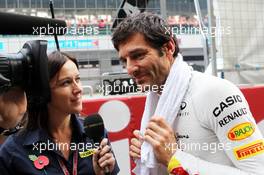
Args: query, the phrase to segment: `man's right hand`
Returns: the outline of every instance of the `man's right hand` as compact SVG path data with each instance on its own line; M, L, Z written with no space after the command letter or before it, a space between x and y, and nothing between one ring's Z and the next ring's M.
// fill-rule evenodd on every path
M134 159L140 159L141 155L140 157L141 153L141 146L143 142L143 138L144 139L141 135L139 130L134 130L133 134L135 134L133 135L136 137L131 139L130 152L129 152L131 157Z

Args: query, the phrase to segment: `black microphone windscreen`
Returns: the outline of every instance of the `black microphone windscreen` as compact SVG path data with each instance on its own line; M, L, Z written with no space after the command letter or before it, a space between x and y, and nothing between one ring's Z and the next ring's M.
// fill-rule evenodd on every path
M18 14L2 12L0 12L0 21L1 25L0 30L0 34L5 35L54 35L55 32L57 36L58 35L64 35L67 31L67 26L65 21L63 20L54 19L39 17L22 15Z
M103 138L105 134L104 124L103 121L102 117L98 114L94 114L87 116L84 120L84 126L85 134L96 143L100 143Z

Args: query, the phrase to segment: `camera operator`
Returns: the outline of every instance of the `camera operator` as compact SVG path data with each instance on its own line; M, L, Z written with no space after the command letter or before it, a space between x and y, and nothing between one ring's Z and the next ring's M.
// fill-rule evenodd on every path
M18 123L20 122L26 111L27 104L32 103L37 103L34 107L38 107L43 103L49 101L49 86L47 66L47 41L43 40L27 41L21 50L15 54L0 54L0 145L1 143L1 135L11 135L19 129ZM1 24L0 31L0 35L39 35L39 31L36 32L36 29L45 29L44 35L64 35L66 32L66 23L64 20L50 19L48 18L28 16L19 14L0 12L0 18ZM45 32L51 28L56 29L56 33L52 32Z
M5 135L9 135L17 132L20 128L19 124L25 115L27 108L27 103L34 103L34 107L37 107L49 100L50 95L48 81L47 54L47 41L41 40L33 40L25 43L23 47L18 53L14 54L8 54L0 55L0 145L1 143L1 136ZM24 119L26 120L26 116Z
M26 96L25 92L22 88L18 87L14 87L9 90L0 94L0 133L4 134L7 129L15 128L22 119L26 112L27 104ZM0 136L0 144L3 142L4 138L3 136Z

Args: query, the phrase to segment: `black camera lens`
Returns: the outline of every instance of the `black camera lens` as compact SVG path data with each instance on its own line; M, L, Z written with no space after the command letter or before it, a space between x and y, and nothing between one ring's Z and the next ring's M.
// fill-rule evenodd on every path
M9 88L17 86L20 87L26 91L27 95L33 99L37 100L33 100L40 103L49 101L50 97L49 80L48 70L47 55L47 41L43 40L32 40L34 41L29 41L25 43L23 47L18 53L14 54L8 54L0 56L0 93L2 93L9 89Z
M5 56L0 56L0 74L2 75L1 80L2 80L0 86L2 90L7 90L11 87L14 86L18 86L23 88L24 90L26 87L27 82L28 78L27 76L28 74L28 65L27 54L28 52L25 48L18 53L16 54L9 54Z

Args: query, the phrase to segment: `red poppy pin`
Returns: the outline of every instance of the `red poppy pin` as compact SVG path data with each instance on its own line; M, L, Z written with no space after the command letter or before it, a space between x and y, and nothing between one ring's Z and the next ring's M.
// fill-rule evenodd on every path
M48 165L49 164L49 160L46 156L42 155L38 156L38 157L34 155L29 155L29 159L34 162L34 166L38 169L40 169L38 170L44 169L45 174L47 174L44 167Z

